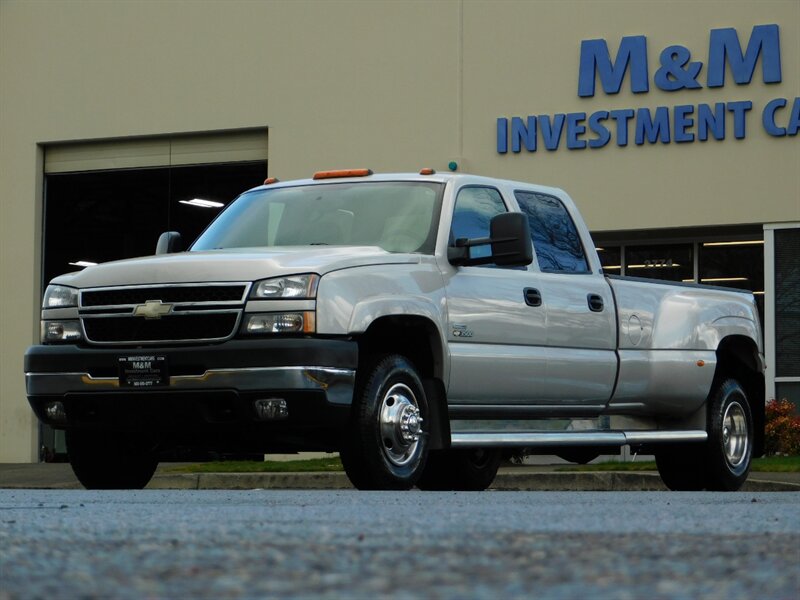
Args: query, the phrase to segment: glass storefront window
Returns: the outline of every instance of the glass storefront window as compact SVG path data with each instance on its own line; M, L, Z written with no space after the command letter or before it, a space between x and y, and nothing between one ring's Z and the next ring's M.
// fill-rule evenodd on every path
M764 248L762 240L751 240L738 242L708 242L699 244L699 282L718 286L745 289L755 292L764 292L763 262Z
M764 316L764 247L763 240L750 239L752 240L703 242L699 243L699 282L703 284L749 290L754 292L762 324Z
M776 388L775 399L781 400L786 399L795 405L795 414L800 415L800 382L776 382Z
M603 246L597 248L598 255L605 274L611 275L620 275L622 271L622 261L621 257L622 253L620 246Z
M627 276L651 278L672 281L694 281L693 243L667 244L643 246L628 246L625 250L625 272Z
M775 319L776 360L775 373L777 377L800 377L800 228L776 230L774 234L775 244L775 295L774 299ZM794 398L800 397L800 382L794 386Z

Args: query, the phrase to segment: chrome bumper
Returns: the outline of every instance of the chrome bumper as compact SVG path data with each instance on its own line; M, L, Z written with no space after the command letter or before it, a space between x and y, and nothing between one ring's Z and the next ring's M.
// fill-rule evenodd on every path
M305 391L314 390L324 391L330 404L351 405L355 381L355 370L351 369L309 366L290 367L261 367L210 369L199 375L188 375L170 376L170 385L150 389L151 391L233 389L238 391L287 390ZM113 393L122 389L117 377L93 377L87 373L34 373L25 373L27 396L36 396L108 391Z

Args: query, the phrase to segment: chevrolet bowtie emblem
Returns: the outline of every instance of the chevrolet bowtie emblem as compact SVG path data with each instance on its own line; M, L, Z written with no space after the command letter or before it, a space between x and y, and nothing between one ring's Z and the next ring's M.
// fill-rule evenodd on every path
M135 306L133 313L134 316L139 316L148 319L160 319L161 317L171 313L173 306L172 304L165 304L160 300L148 300L143 304Z

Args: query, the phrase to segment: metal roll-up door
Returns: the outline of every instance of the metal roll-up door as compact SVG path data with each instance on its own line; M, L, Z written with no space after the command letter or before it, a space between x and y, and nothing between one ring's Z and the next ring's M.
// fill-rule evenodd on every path
M211 164L268 160L268 134L266 128L224 132L93 141L66 143L57 143L45 145L44 169L46 174L108 170Z

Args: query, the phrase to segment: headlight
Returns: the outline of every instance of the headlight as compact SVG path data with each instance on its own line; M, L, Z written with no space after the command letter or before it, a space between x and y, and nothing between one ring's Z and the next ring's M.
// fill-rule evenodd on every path
M41 321L41 339L42 343L76 342L82 339L82 329L79 321L75 320L60 320L56 321Z
M251 299L282 299L286 298L303 299L310 299L316 297L317 286L319 281L319 276L315 274L303 274L293 276L267 279L256 283L253 288L251 295Z
M242 329L242 333L252 335L282 333L315 333L315 315L313 311L305 311L303 312L279 313L262 313L246 315Z
M74 288L57 285L49 285L46 290L44 297L43 304L43 309L53 308L76 307L78 304L78 290Z

